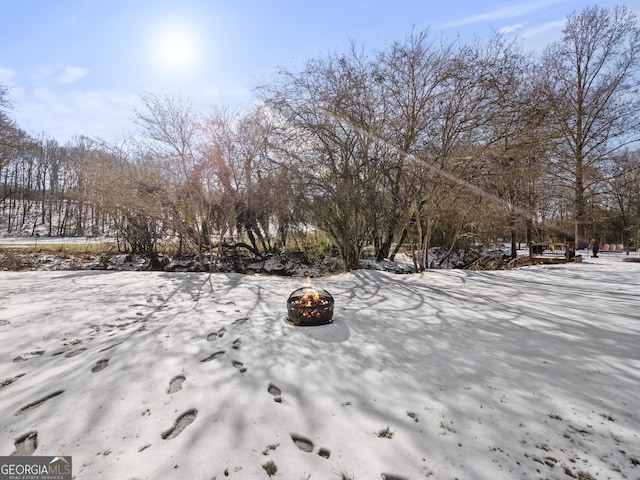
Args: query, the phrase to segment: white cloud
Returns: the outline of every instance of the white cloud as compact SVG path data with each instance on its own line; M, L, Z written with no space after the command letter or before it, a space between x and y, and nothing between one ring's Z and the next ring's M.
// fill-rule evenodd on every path
M88 69L81 67L65 67L64 71L56 78L60 83L67 84L75 83L76 81L85 76L89 73Z
M222 92L219 88L215 87L206 87L203 92L204 96L208 97L209 98L219 98L223 96Z
M530 29L522 33L524 38L530 38L542 34L546 33L553 30L560 30L564 27L566 23L566 19L562 19L549 22Z
M206 100L213 101L218 101L226 99L243 100L251 96L251 90L241 85L229 85L224 88L220 88L215 86L211 86L205 87L202 91L202 95Z
M17 121L18 125L32 135L36 135L43 132L63 143L79 135L109 139L114 139L130 126L130 119L135 96L113 91L67 90L59 91L51 88L40 87L27 90L16 103L16 110L11 116Z
M93 91L72 90L74 91L69 92L68 97L69 102L75 109L79 108L84 109L99 109L105 107L105 95L101 92Z
M7 81L16 76L16 72L13 70L4 68L0 68L0 81Z
M507 26L498 29L498 33L511 33L515 31L523 28L526 24L524 23L519 23Z
M546 1L528 2L520 3L499 8L483 13L474 15L449 22L444 25L444 28L451 28L483 22L488 22L502 20L519 16L531 13L561 2L565 0L544 0Z

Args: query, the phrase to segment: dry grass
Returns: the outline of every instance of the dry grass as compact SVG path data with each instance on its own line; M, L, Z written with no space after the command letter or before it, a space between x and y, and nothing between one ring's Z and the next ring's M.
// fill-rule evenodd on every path
M0 271L20 271L25 270L31 268L31 264L25 256L13 250L0 249Z

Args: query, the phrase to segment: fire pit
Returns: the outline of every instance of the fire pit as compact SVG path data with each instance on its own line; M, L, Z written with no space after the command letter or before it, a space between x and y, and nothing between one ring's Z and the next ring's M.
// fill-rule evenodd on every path
M290 295L287 301L289 322L297 326L313 326L327 324L332 322L334 306L334 299L330 293L325 290L318 290L306 284L305 286L294 291Z

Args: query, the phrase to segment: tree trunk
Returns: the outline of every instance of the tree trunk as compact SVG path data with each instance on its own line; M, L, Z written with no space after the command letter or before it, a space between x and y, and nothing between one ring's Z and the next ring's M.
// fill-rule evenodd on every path
M586 210L585 206L583 170L582 159L576 159L575 197L574 198L575 226L575 246L576 250L585 248L588 244L585 238L585 224L586 220L585 215Z
M511 258L514 259L517 257L517 243L515 223L515 219L512 218L511 223L511 229L510 227L511 233Z

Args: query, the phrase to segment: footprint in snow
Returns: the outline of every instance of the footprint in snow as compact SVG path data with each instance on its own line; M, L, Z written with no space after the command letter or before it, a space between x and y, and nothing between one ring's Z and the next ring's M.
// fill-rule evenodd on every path
M37 439L37 431L31 431L16 439L15 444L15 451L10 455L15 456L30 456L34 453L37 448L38 444Z
M17 376L1 381L0 384L0 389L6 387L10 385L16 381L20 378L24 376L26 374L22 373L24 374L15 375Z
M273 384L271 383L270 383L267 390L274 397L274 401L281 404L282 400L281 393L281 389Z
M233 367L237 368L241 373L245 373L247 370L247 369L242 362L235 360L233 360L232 363Z
M271 444L273 445L268 445L264 451L262 451L262 454L266 456L268 456L270 453L271 452L276 450L280 445L278 444Z
M232 348L236 350L240 350L241 344L242 343L240 338L238 338L234 340L232 344Z
M35 351L21 354L12 361L15 362L19 362L26 361L30 359L39 356L41 356L46 352L42 350L38 350L40 351Z
M293 441L297 448L304 452L309 453L313 452L314 446L313 442L307 438L297 434L290 434ZM320 448L317 453L320 456L326 459L330 459L330 450L326 448ZM390 480L394 480L392 477Z
M88 349L86 348L80 348L75 350L68 352L70 353L65 354L65 357L69 357L68 358L76 356L82 353Z
M58 390L21 408L15 413L15 417L16 416L22 415L40 406L48 400L64 393L64 390Z
M124 342L125 341L120 341L112 345L106 347L98 351L100 352L100 353L116 347Z
M168 389L167 394L172 394L177 392L182 389L182 385L186 378L184 375L178 375L171 380L169 384L169 388Z
M91 370L92 373L96 373L101 371L107 367L109 362L109 359L104 359L99 361L98 361Z
M225 351L223 350L215 352L214 353L207 357L199 361L202 363L205 362L208 362L220 357L220 356L224 355Z
M4 326L9 324L10 322L6 320L0 320L0 326Z
M178 435L189 425L196 419L197 415L197 409L192 409L185 412L178 417L172 427L161 434L162 439L168 440L174 438Z
M318 455L326 459L329 459L330 457L330 450L325 448L320 448L318 451Z
M301 450L305 452L310 453L313 451L314 445L312 441L307 438L300 435L295 434L291 433L290 435L295 445Z
M207 341L213 341L217 339L218 338L222 338L226 332L226 327L223 327L216 332L209 333L207 336Z

